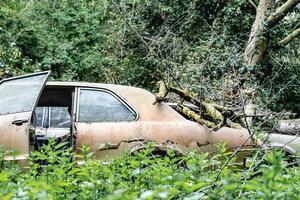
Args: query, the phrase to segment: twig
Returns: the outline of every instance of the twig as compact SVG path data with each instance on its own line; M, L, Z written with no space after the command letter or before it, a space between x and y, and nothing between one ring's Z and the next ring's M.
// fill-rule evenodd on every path
M126 24L138 37L144 44L148 49L149 51L153 52L153 53L157 58L160 62L163 67L167 70L168 70L168 68L162 61L162 60L156 52L152 49L150 49L149 45L144 39L131 25L126 19L125 17L119 9L116 3L113 0L113 4L118 13ZM172 71L169 71L170 75L178 86L179 87L181 88L181 86L178 81L175 77L173 73L170 72ZM161 72L158 68L158 70L161 74L165 74L162 72Z
M257 9L257 5L251 0L246 0L256 9Z

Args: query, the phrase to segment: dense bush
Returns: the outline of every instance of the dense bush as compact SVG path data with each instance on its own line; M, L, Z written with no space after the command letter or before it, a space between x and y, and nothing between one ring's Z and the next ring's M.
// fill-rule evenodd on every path
M66 0L62 1L48 0L0 0L0 78L44 70L52 70L52 78L59 80L73 80L114 83L138 86L155 91L157 81L162 79L189 89L191 94L209 101L213 101L240 107L236 101L237 89L254 89L249 98L256 103L275 111L289 110L299 115L300 56L299 39L295 41L285 48L276 47L276 42L299 26L299 6L267 34L270 38L269 53L263 63L252 68L244 65L243 53L256 12L247 0L195 0L191 1L173 0ZM233 159L222 171L220 179L216 180L217 176L229 156L220 144L220 153L212 157L207 154L199 154L191 152L182 160L178 160L171 151L167 157L152 157L150 148L134 156L122 155L107 162L100 162L93 159L87 147L83 148L83 155L75 155L70 151L52 151L54 146L47 146L44 151L33 153L29 169L24 171L14 163L4 162L3 157L6 152L0 152L0 199L164 199L297 199L300 194L299 182L300 178L299 167L287 168L288 164L280 152L265 153L258 151L244 169L238 168ZM81 167L69 158L79 156L87 161ZM264 121L254 128L260 129ZM49 163L42 167L37 163Z
M163 79L173 82L175 78L182 86L190 89L196 94L215 101L223 100L227 90L234 90L237 85L225 84L229 81L238 82L242 79L246 87L256 89L256 103L261 103L273 110L278 111L284 109L299 113L299 41L297 39L286 48L275 48L276 42L299 26L299 6L278 26L272 29L269 34L271 40L268 56L262 64L253 68L246 67L243 60L243 53L256 12L252 5L246 0L213 0L209 1L197 0L191 1L139 0L135 1L127 0L80 0L69 0L63 1L45 0L41 1L35 0L1 0L0 7L0 74L4 73L8 76L43 70L52 70L52 77L56 79L116 83L138 86L153 90L157 81Z
M218 145L219 153L211 157L207 153L202 154L191 152L186 157L178 158L171 150L163 157L152 154L152 144L145 150L130 157L125 153L107 162L94 160L92 155L87 147L82 147L82 155L75 155L70 151L53 150L61 148L51 143L40 152L34 152L31 157L29 169L25 170L20 169L16 164L3 161L3 156L6 152L1 151L0 189L1 199L187 199L242 199L297 199L300 194L299 182L300 178L300 166L288 168L282 153L276 151L264 154L258 151L248 163L246 170L236 166L234 158L221 173L220 179L216 180L218 173L227 160L230 153L225 151L224 145ZM77 165L70 157L87 160L83 165ZM48 163L41 166L38 162ZM263 161L264 164L257 165Z

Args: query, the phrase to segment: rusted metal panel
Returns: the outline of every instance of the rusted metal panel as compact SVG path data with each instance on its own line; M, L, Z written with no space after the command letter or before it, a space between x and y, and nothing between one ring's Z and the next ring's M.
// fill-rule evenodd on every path
M76 144L79 149L83 144L85 144L91 147L93 151L101 151L105 143L115 144L116 145L124 141L140 140L141 137L139 123L137 122L122 122L118 123L110 122L105 123L76 123L77 140Z
M105 84L75 83L67 83L83 87L101 88L110 90L120 96L134 108L139 113L139 119L133 122L85 123L76 123L77 143L78 148L83 144L87 144L95 151L98 158L103 158L106 156L117 154L122 151L127 150L135 145L144 145L141 141L154 141L161 144L171 142L183 151L190 149L198 150L203 152L216 150L214 144L223 142L227 142L227 147L232 148L241 145L244 141L249 139L249 135L247 131L228 128L222 128L216 132L196 123L187 120L169 106L164 103L154 105L152 104L155 100L155 96L149 92L145 90L133 87ZM64 83L52 83L49 85L64 85ZM244 146L251 146L251 139ZM138 142L128 142L138 138Z
M216 151L214 144L223 142L227 142L227 148L233 148L241 144L250 137L249 136L246 130L239 130L227 128L223 128L216 132L212 131L209 129L193 122L188 121L188 120L180 122L152 122L140 120L136 122L103 123L76 123L77 131L77 144L79 149L82 144L88 144L100 159L112 154L114 155L138 145L144 145L143 141L153 141L160 144L167 143L172 143L179 149L184 152L191 149L206 152ZM245 146L249 146L253 145L249 139Z
M19 113L3 115L0 115L0 144L2 144L5 149L9 151L15 151L17 157L24 158L29 155L29 121L19 126L12 123L16 120L25 119L30 119L31 112L25 112L23 113Z
M34 110L42 90L51 71L46 71L27 75L0 80L1 97L2 99L1 105L4 110L0 116L0 144L2 144L5 150L9 151L11 155L6 156L4 159L11 160L9 159L13 158L20 161L26 159L29 154L30 143L29 145L30 134L34 131L31 125L31 118L33 110ZM21 104L21 107L16 106Z

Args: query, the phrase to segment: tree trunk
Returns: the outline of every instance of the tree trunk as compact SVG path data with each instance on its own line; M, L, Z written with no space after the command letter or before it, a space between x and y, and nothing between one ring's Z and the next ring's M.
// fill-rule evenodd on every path
M276 128L277 131L281 133L288 134L296 135L300 133L300 119L294 119L290 120L279 120L278 124Z
M248 41L246 47L244 54L245 61L247 65L252 66L256 65L256 64L261 62L267 50L268 40L266 36L265 29L266 31L266 26L265 22L269 15L272 10L274 4L274 0L260 0L260 1L257 7L257 11L255 20L252 26L250 36Z
M268 47L268 39L267 32L277 24L291 11L300 3L300 0L288 0L273 12L274 2L276 0L260 0L260 1L257 7L256 16L255 20L252 26L250 36L245 49L244 55L245 63L249 66L254 66L262 61L267 51ZM296 31L289 39L289 42L300 34ZM282 41L283 45L287 41Z

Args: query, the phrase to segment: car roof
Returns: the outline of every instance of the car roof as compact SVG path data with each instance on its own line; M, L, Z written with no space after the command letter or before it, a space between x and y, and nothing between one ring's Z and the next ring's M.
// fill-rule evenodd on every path
M183 121L187 122L188 121L172 108L164 103L159 103L152 105L155 100L155 95L146 90L137 87L129 86L114 84L94 83L84 82L72 82L52 81L48 81L45 86L62 87L86 87L93 88L106 89L116 94L126 101L139 115L140 120L147 121L172 121L174 122L179 121Z
M114 87L127 88L132 86L127 86L115 84L97 83L86 82L72 81L47 81L46 85L50 86L73 87L105 87L103 88L110 87Z

